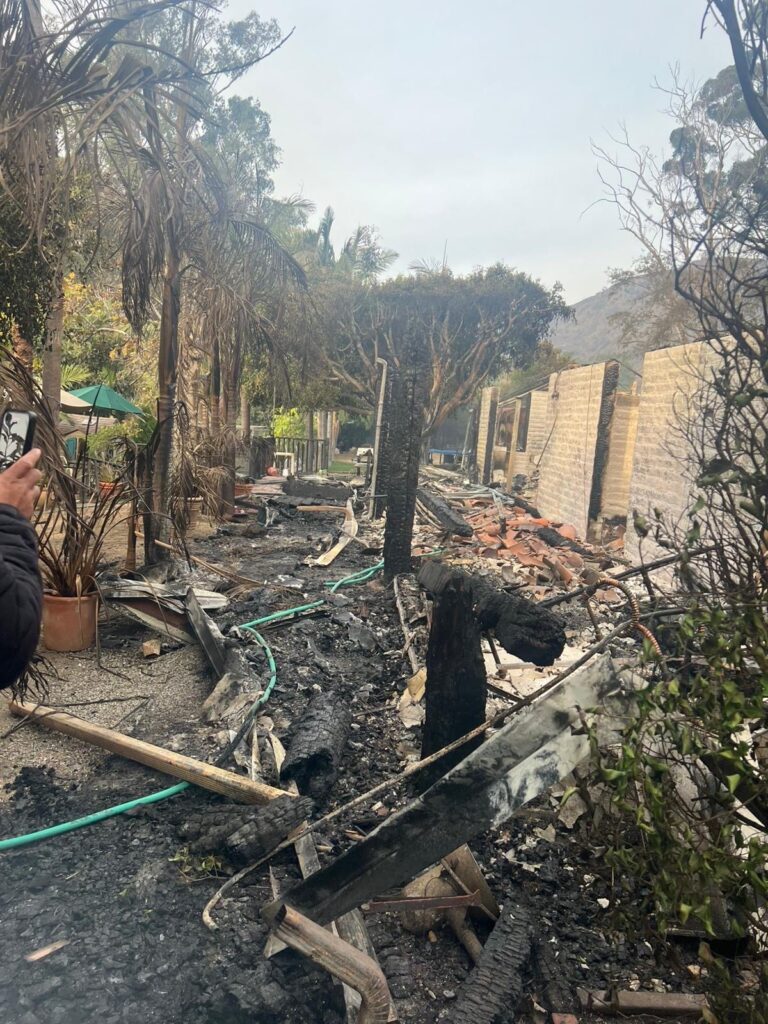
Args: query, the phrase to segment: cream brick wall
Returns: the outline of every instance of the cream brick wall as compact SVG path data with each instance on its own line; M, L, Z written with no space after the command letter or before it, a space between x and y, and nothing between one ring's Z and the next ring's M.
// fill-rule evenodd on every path
M601 518L624 517L628 514L634 451L638 427L640 399L638 395L625 393L617 393L610 432L609 448L603 477L600 514Z
M574 525L581 536L586 537L588 530L588 515L598 428L606 363L565 370L552 375L547 394L547 417L536 502L543 514L549 518Z
M636 440L629 497L629 513L625 543L627 556L637 562L640 558L639 539L633 527L633 510L647 517L656 509L662 511L669 522L679 522L692 502L692 477L686 462L687 447L680 433L679 421L687 414L688 404L700 386L701 376L713 358L712 349L703 342L646 353L644 358ZM649 561L668 553L653 542L652 538L647 538L642 545L643 559Z

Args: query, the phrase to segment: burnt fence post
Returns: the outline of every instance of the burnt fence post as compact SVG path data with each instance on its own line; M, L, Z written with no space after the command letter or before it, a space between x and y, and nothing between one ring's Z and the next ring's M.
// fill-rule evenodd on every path
M391 397L387 411L386 481L387 509L383 554L385 577L390 581L397 574L411 572L411 548L423 430L425 397L424 374L415 362L406 369L397 371L390 367Z

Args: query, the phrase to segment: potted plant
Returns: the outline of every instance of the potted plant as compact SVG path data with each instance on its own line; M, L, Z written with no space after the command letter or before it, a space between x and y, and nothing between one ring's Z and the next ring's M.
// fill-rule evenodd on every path
M88 484L88 445L81 446L74 467L68 467L66 446L42 393L25 367L11 356L5 353L0 363L0 387L15 405L37 412L36 445L41 448L49 500L46 506L38 505L35 520L43 585L43 646L52 651L80 651L95 643L99 601L97 571L107 537L114 528L129 519L122 508L130 502L133 491L128 475L116 464L113 470L113 487L94 491Z

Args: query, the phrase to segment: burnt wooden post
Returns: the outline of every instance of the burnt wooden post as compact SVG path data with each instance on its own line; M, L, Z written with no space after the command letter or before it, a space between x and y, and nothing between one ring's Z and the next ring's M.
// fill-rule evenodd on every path
M388 412L387 445L387 512L383 553L385 577L390 581L397 574L411 572L411 546L415 511L424 414L424 375L415 364L403 372L390 369L391 395Z
M422 758L430 755L482 724L485 719L486 697L486 673L481 648L480 630L474 614L471 580L458 575L451 579L434 601L432 621L426 657L426 714L421 753ZM482 741L479 737L438 761L437 772L432 772L432 779L454 766Z
M274 462L275 442L273 438L253 436L250 443L249 464L248 475L253 481L266 475L267 470Z

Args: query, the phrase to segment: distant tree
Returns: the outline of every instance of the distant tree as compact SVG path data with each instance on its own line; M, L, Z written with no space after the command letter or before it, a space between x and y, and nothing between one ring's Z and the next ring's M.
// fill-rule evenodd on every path
M549 290L523 272L498 264L459 277L446 268L399 277L367 287L362 282L353 287L334 282L316 299L324 329L320 356L358 407L373 408L378 376L377 357L396 367L405 365L408 348L417 352L429 378L425 430L427 436L456 411L473 400L479 388L499 374L531 363L555 323L571 316L558 284Z
M502 400L542 386L547 382L551 374L575 365L574 361L570 355L556 348L549 341L544 341L539 344L536 356L529 366L523 369L515 369L499 377L495 382L499 389L499 393Z
M634 261L630 269L611 269L608 273L610 285L641 283L644 289L640 296L629 301L626 308L608 318L610 323L618 328L618 350L642 354L646 352L701 340L701 326L693 310L675 289L674 269L669 259L646 252Z
M305 229L300 235L297 254L304 262L310 275L314 269L320 271L316 280L321 281L323 271L332 272L337 276L345 276L372 283L391 266L398 254L382 245L376 228L370 225L359 225L353 234L345 242L337 256L331 237L335 216L334 210L329 206L325 209L316 229Z

